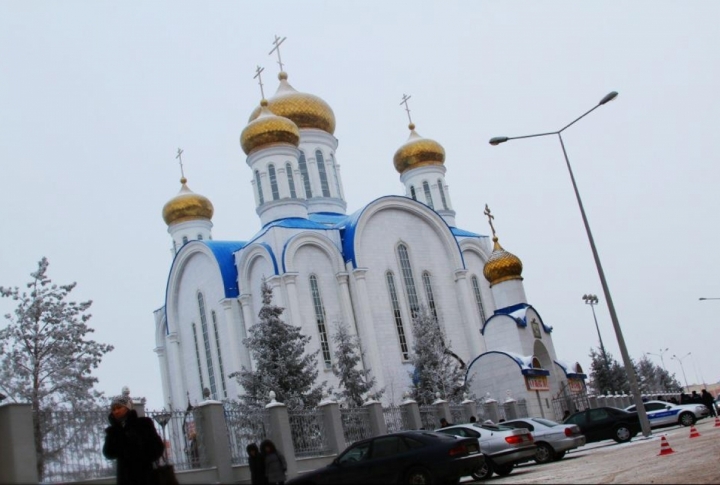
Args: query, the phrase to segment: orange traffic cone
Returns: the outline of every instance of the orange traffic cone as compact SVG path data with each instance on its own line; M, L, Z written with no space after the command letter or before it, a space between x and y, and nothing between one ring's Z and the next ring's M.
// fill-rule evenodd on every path
M718 428L719 426L720 428L720 417L715 417L715 422L714 427Z
M699 432L697 430L694 425L692 425L690 431L690 438L696 438L701 436Z
M667 455L674 453L674 451L670 446L665 436L661 436L661 447L660 452L658 456L662 456Z

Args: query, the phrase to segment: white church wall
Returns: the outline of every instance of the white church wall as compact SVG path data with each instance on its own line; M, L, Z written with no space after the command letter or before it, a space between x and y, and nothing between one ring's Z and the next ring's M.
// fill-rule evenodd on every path
M525 356L532 355L533 351L533 341L532 330L527 327L519 327L514 319L505 315L500 315L493 317L486 327L484 335L486 345L489 350L501 350L515 353Z
M470 292L473 298L475 297L472 285L472 276L477 277L478 284L480 289L486 320L493 315L495 308L495 304L490 286L483 274L483 270L485 262L478 253L478 250L473 248L464 248L463 255L468 273L467 277L468 285L470 285Z

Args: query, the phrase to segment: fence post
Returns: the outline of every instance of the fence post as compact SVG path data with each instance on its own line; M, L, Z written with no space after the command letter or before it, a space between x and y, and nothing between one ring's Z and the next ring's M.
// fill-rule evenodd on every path
M462 402L464 415L466 423L471 421L469 420L473 417L477 418L477 405L475 401L468 398L466 393Z
M512 420L518 418L518 410L517 401L508 396L503 405L505 413L506 420Z
M498 402L492 398L488 398L483 405L484 410L486 419L488 419L497 424L499 420L499 409Z
M373 437L380 436L387 434L387 424L386 424L382 405L378 400L370 399L363 404L363 407L368 409L371 431Z
M37 472L37 461L34 440L32 404L11 403L0 406L0 436L3 442L0 448L0 483L14 484L31 483L39 483L39 478Z
M337 402L325 396L318 406L319 410L323 413L323 418L326 437L331 453L338 454L345 449L345 442L340 409Z
M601 395L596 397L596 401L597 407L605 407L607 406L607 402L606 397L605 395Z
M435 412L438 419L438 427L442 427L439 423L440 419L445 419L448 423L452 423L452 415L450 411L449 402L441 398L441 393L437 391L436 396L436 400L432 404L435 409Z
M198 404L196 408L200 415L201 423L199 436L204 446L205 454L209 467L216 467L218 480L221 483L232 483L234 480L231 467L231 456L229 436L222 403L218 401L208 400Z
M295 477L298 471L288 413L287 407L282 403L277 402L275 398L275 392L269 392L271 402L264 407L268 410L269 416L270 428L268 438L272 440L279 452L284 455L287 463L287 470L286 474L288 479Z
M418 430L423 428L422 421L420 415L419 407L416 401L412 399L408 396L400 405L403 410L405 411L409 430Z

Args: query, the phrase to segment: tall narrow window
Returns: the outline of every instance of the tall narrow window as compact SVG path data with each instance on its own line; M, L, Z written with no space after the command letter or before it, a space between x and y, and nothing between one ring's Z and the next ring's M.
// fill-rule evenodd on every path
M414 186L410 186L410 191L411 197L413 200L417 200L416 191Z
M408 250L406 245L400 244L397 249L407 295L412 317L414 318L417 314L419 312L420 306L413 275L411 266L410 265Z
M274 165L270 164L268 167L268 174L270 182L271 187L272 199L277 201L279 198L279 193L276 172Z
M197 238L199 239L197 240L203 240L203 238L202 234L198 234Z
M293 169L291 163L288 162L286 165L286 169L287 177L290 193L290 197L293 198L297 198L297 194L296 192L294 180Z
M425 197L427 204L429 207L434 209L434 206L430 189L429 185L427 181L423 181L423 188Z
M441 179L438 179L437 184L438 182L438 189L440 194L442 205L444 210L448 210L448 206L446 196L444 190L443 184Z
M201 325L201 329L203 336L204 346L210 386L210 389L213 399L217 399L217 390L212 359L209 334L203 295L199 293L197 294Z
M183 244L187 244L188 243L188 239L187 236L183 236L182 240L183 242Z
M220 379L224 397L227 398L227 390L226 386L224 369L221 351L219 334L218 329L216 313L213 309L211 314L215 339L216 349L218 357L219 369L220 375Z
M205 386L204 381L200 354L197 335L197 331L196 324L192 322L192 327L197 363L199 376L200 386L200 395L202 395Z
M337 197L340 198L342 197L342 193L341 189L340 184L339 174L336 161L333 154L331 154L331 160L336 187L337 193Z
M473 275L471 278L472 285L475 298L480 318L481 324L484 325L486 318L480 288L479 282L477 276Z
M303 182L307 199L313 198L310 180L307 166L305 154L301 150L298 161L301 175Z
M331 358L326 325L325 311L320 294L317 279L315 275L310 275L310 283L314 307L320 339L321 350L325 366L329 368L331 365Z
M321 185L322 193L324 197L331 197L330 193L324 158L320 150L317 150L315 154L316 156L316 161Z
M398 299L397 291L393 272L389 271L386 274L386 279L392 307L394 320L398 334L401 352L404 360L409 360L409 353L407 341L405 334L401 311Z
M173 238L173 247L174 253L177 253L177 244L175 240Z
M255 170L255 179L257 190L259 202L260 205L264 204L264 199L261 182L260 175L259 171Z
M433 316L437 321L437 311L432 288L430 275L429 272L425 271L422 277L427 300L429 309L431 310Z

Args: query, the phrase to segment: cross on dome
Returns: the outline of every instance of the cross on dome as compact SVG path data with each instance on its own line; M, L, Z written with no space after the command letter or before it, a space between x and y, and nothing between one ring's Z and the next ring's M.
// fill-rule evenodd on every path
M179 164L181 173L181 183L185 184L186 180L186 179L184 175L184 169L182 159L182 155L184 151L180 148L178 148L177 151L176 159L179 160Z
M277 52L278 62L280 68L280 72L284 72L282 60L281 59L280 46L286 39L286 37L281 38L276 35L275 34L275 38L273 42L274 47L269 53L268 55L272 55L275 52Z
M491 228L493 234L493 238L496 238L496 232L493 223L495 216L491 214L491 211L487 203L485 206L484 214L488 217L488 221Z
M409 107L408 104L408 100L412 97L409 95L403 94L403 97L401 102L400 105L405 105L405 110L406 110L409 122L409 129L412 130L416 127L415 126L412 121Z
M265 99L263 85L261 77L261 74L264 70L265 69L258 65L257 67L255 76L252 78L257 79L260 87L262 100L263 99Z

